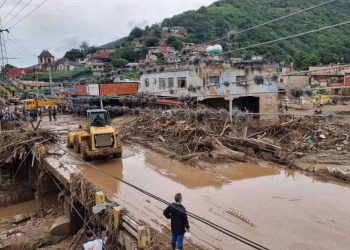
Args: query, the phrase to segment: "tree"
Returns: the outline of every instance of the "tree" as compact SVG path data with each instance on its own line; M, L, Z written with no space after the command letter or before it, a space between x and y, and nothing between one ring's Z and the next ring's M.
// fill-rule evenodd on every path
M184 46L182 40L179 39L179 38L172 36L170 37L169 37L168 41L168 45L174 48L176 49L174 50L181 51Z
M72 61L75 61L76 60L84 57L84 54L78 49L73 49L71 50L67 52L66 52L64 57Z
M6 69L16 68L16 67L10 64L7 64L3 67Z
M147 47L154 47L159 45L159 38L152 37L152 38L147 39L145 43Z
M98 50L99 49L95 46L90 46L87 51L87 54L92 54L97 52Z
M116 56L113 57L112 55L111 64L114 66L112 67L119 68L124 67L127 63L128 65L128 61L122 58L120 58Z
M80 46L80 51L85 55L86 55L90 46L89 45L86 41L84 41L80 44L79 48Z
M160 38L161 38L163 32L162 31L161 27L158 25L156 27L155 25L153 32L155 37Z
M144 32L141 28L137 27L133 28L133 29L129 35L129 37L135 38L139 38L143 36Z
M164 56L162 53L160 54L158 54L157 57L157 64L160 65L164 64L165 61Z

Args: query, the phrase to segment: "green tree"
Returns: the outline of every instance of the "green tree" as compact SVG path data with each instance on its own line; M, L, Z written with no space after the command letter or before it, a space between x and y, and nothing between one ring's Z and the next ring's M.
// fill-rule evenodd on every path
M127 63L128 65L128 61L122 58L120 58L116 56L112 56L111 63L114 66L112 67L119 68L124 67Z
M6 64L4 67L6 70L9 69L14 68L18 68L10 64Z
M153 27L153 32L154 36L160 39L162 35L163 31L162 33L162 28L158 25L157 25Z
M153 37L148 39L147 39L145 43L146 46L149 47L153 47L158 46L160 41L159 38Z
M168 41L168 45L174 48L176 49L174 50L180 51L182 50L184 46L182 40L176 37L172 36L170 37L169 37Z
M84 41L80 44L79 48L80 46L80 51L84 54L82 55L86 55L90 46L89 45L86 41Z
M157 55L157 64L160 65L164 64L165 62L164 55L161 53Z
M129 35L129 37L135 38L139 38L143 36L144 32L141 28L137 27L133 28L133 29Z
M95 46L90 46L87 51L87 54L92 54L97 52L98 50L99 49Z
M64 57L72 61L75 61L76 60L84 57L84 54L78 49L73 49L71 50L67 52L66 52Z

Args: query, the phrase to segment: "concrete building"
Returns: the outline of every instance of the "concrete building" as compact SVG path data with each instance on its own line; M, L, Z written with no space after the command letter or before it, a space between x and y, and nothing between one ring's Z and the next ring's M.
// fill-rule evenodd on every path
M39 56L38 57L38 64L42 66L42 65L46 65L50 64L54 62L54 56L47 50L43 50Z
M279 67L276 65L264 65L261 63L243 62L236 64L218 62L202 61L196 65L185 63L155 66L152 68L145 68L141 77L139 91L143 93L153 94L159 96L173 98L190 97L196 99L201 102L210 104L215 103L229 108L236 107L242 110L248 110L253 113L268 113L271 115L264 115L259 117L266 120L277 119L278 107L278 77L272 77L278 74Z
M280 88L286 90L288 87L288 89L299 88L304 88L310 86L310 77L308 74L300 75L293 75L294 69L293 71L292 67L286 67L282 68L282 75L280 78Z
M107 64L104 60L98 59L92 59L88 62L87 66L88 64L89 68L90 66L93 72L93 75L101 75L104 70L105 72L105 69Z
M71 61L66 58L62 58L58 60L54 63L54 69L57 71L71 71L77 68L85 67L84 66L84 65L74 62Z

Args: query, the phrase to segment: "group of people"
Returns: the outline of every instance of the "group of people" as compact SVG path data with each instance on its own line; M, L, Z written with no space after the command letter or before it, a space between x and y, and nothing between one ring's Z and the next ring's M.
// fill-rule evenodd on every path
M25 121L29 120L34 121L41 120L44 115L44 113L48 113L49 121L57 121L58 109L59 108L54 107L40 108L28 110L24 108L21 108L15 107L13 111L8 108L10 107L4 107L0 112L0 120L16 121Z

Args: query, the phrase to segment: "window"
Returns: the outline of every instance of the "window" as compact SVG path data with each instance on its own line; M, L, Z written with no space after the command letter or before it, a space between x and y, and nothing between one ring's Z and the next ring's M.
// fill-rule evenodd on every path
M211 76L213 77L209 77L209 85L216 85L220 83L220 77L218 76Z
M180 88L186 88L187 86L187 81L185 77L181 77L177 79L177 87Z
M174 86L174 79L172 78L168 78L168 88L173 88Z
M147 78L145 78L145 87L149 87L149 79Z
M166 79L164 78L160 78L159 81L159 89L165 89L166 87Z
M247 83L246 82L246 76L236 76L236 84L238 85Z

